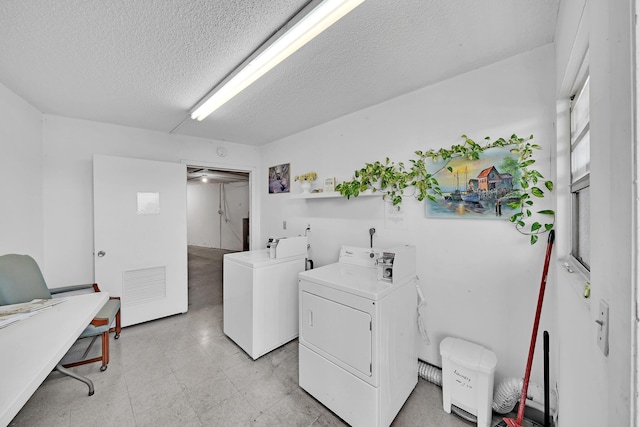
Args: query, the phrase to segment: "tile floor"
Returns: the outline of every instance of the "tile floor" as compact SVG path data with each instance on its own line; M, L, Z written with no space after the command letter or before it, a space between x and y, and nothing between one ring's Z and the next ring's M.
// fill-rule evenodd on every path
M189 251L189 313L124 328L120 340L111 339L111 361L106 372L99 372L100 363L71 368L91 378L95 385L95 395L88 397L86 385L55 372L50 375L14 419L10 426L119 426L342 426L346 424L297 385L298 360L296 340L254 361L224 335L222 327L222 251L190 246ZM393 426L462 427L474 425L442 410L442 395L439 387L420 379L417 386L394 421Z

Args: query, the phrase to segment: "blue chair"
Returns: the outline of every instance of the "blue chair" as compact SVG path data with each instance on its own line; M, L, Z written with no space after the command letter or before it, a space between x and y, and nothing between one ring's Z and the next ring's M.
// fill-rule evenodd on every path
M52 294L56 294L87 289L91 289L95 292L100 292L97 284L79 285L53 289L48 288L39 267L33 258L27 255L7 254L0 257L0 305L8 305L28 302L37 299L52 299ZM102 361L101 371L107 370L109 360L109 333L115 330L115 339L119 338L121 332L120 311L121 304L119 298L110 298L80 336L79 339L92 338L90 343L81 360L59 366L65 368ZM98 336L102 338L101 356L87 359L87 356ZM83 380L63 369L59 370L78 379ZM90 395L94 393L90 384ZM115 328L111 327L115 319Z

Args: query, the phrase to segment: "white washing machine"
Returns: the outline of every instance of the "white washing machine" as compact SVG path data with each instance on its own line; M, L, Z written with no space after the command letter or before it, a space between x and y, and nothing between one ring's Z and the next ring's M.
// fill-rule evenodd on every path
M300 334L299 339L299 383L301 387L352 426L389 426L417 383L416 315L417 299L415 284L415 246L403 246L384 251L376 249L347 247L341 249L339 262L299 273Z
M306 245L306 237L303 243L294 242L293 238L289 243L293 242L299 249L283 252L287 245L279 243L283 256L277 256L268 249L225 254L223 261L223 299L224 333L243 349L254 360L290 341L298 336L298 273L305 271Z

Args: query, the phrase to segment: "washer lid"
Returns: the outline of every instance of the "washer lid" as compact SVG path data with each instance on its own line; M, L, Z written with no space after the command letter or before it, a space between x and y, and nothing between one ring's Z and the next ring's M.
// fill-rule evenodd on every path
M382 298L393 291L399 285L394 285L386 281L377 280L377 269L375 268L358 266L339 262L299 273L299 278L305 280L311 281L336 289L373 300L378 300Z
M303 259L306 257L302 255L275 259L270 257L270 253L269 249L263 249L261 250L248 251L231 253L224 255L224 261L231 261L252 268L256 268L269 265L273 265L294 260Z

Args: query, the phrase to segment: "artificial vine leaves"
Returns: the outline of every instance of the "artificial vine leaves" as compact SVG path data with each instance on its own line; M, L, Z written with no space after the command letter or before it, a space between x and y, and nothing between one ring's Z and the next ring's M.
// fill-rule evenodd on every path
M508 206L518 211L508 219L514 224L517 231L530 237L530 244L536 243L539 235L553 229L555 221L555 211L547 209L535 211L534 206L536 200L544 197L546 192L552 192L554 187L553 182L545 179L541 173L531 167L537 162L533 158L534 150L541 150L540 146L532 142L533 134L527 138L521 138L514 134L508 139L500 138L491 142L491 137L486 137L484 146L462 134L463 143L453 145L449 148L432 149L425 151L414 151L416 158L409 160L410 164L406 165L402 162L393 162L387 157L384 162L366 163L361 169L354 171L354 179L336 185L336 191L346 198L356 197L362 192L368 190L382 192L385 200L399 207L406 196L414 196L420 201L427 200L436 203L445 196L436 177L443 169L452 172L450 161L459 158L478 160L484 152L493 148L511 147L510 152L516 156L520 174L519 183L521 188L515 191L516 196L509 199ZM435 170L429 172L428 165L434 165ZM540 222L539 218L546 218L549 220Z

